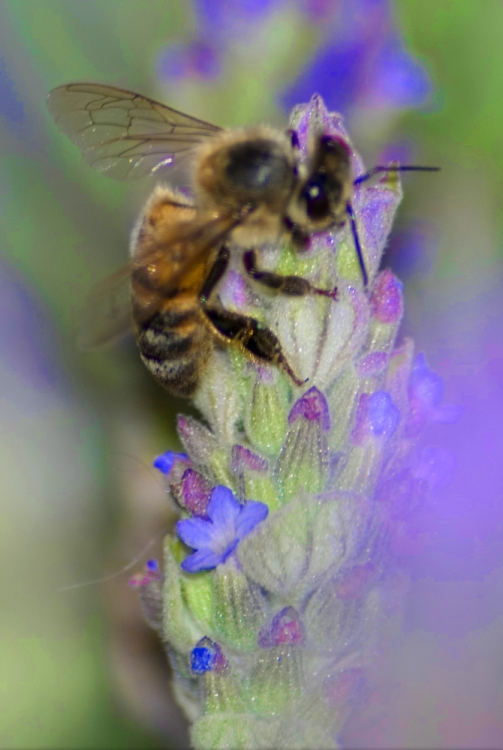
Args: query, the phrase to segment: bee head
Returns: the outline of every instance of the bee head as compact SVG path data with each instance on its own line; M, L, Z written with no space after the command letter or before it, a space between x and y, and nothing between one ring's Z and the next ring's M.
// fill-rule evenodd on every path
M264 128L257 128L252 131L243 131L225 135L219 145L207 151L200 163L198 185L204 189L205 196L210 196L218 205L230 207L249 205L256 209L262 206L278 211L283 210L292 191L295 179L295 165L290 144L276 133Z
M335 225L344 220L347 200L350 199L352 187L351 166L351 152L348 145L340 138L328 135L323 135L317 139L310 169L304 181L300 184L298 193L297 208L304 215L310 231L320 231Z

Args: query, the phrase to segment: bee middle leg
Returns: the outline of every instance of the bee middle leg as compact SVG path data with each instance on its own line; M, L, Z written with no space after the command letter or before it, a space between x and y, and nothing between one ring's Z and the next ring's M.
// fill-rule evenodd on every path
M302 277L293 275L282 275L271 271L261 270L257 264L257 255L256 250L252 249L245 252L243 256L244 267L248 275L258 283L286 295L293 296L304 296L308 294L317 294L323 296L329 297L335 300L337 295L337 287L331 290L326 290L315 287L306 279Z
M255 362L270 365L276 365L288 375L297 386L301 386L304 382L297 377L291 368L283 352L279 340L271 330L252 317L229 311L213 305L209 302L213 291L228 267L230 254L229 249L224 245L220 250L202 286L199 296L201 308L209 321L218 338L227 343L236 345Z
M202 305L203 310L220 340L238 345L240 349L258 364L275 365L287 374L297 386L301 386L305 381L298 378L291 368L283 352L279 340L271 330L255 319L255 318L208 305Z

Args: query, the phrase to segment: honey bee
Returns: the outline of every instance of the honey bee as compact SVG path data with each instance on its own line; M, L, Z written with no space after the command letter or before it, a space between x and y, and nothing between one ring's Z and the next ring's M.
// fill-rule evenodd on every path
M98 84L80 83L58 87L48 95L48 107L58 126L81 149L87 162L105 175L120 180L136 179L188 161L192 178L192 200L171 188L158 186L150 197L132 236L130 264L99 286L90 299L88 325L82 344L96 347L118 336L131 321L142 359L158 382L175 395L192 396L217 343L236 346L257 364L278 365L298 387L302 384L290 367L275 333L252 317L224 309L218 300L218 284L227 271L231 251L241 248L245 273L257 283L292 297L313 294L336 298L336 290L319 289L300 276L285 276L259 268L257 248L287 238L301 249L309 236L351 222L364 286L368 280L351 205L353 186L378 172L396 169L435 169L424 167L377 167L354 181L350 146L340 138L319 133L312 143L307 160L302 162L296 133L260 126L227 131L132 92Z

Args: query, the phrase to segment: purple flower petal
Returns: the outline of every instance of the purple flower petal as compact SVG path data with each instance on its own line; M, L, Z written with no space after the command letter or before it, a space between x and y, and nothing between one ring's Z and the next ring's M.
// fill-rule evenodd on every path
M235 521L242 507L236 499L230 489L222 485L218 485L212 492L207 511L207 515L216 526L226 526Z
M177 533L181 540L188 546L197 549L210 544L214 535L214 528L211 522L202 518L193 518L182 520L177 522L176 527Z
M242 508L235 524L236 532L236 537L239 541L252 531L255 527L267 517L269 511L268 507L264 503L253 501L248 501Z
M215 553L209 549L205 548L190 555L182 561L181 565L182 569L189 573L196 573L206 569L212 569L222 562L222 558L221 555Z

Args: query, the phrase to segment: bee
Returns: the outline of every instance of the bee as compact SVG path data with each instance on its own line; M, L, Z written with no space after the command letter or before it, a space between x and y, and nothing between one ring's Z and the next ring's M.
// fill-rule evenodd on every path
M131 322L142 359L156 380L174 395L193 396L216 344L236 346L257 364L276 365L299 387L303 382L294 374L273 331L252 317L225 309L218 301L218 286L228 267L232 251L241 248L245 273L255 282L285 295L296 296L315 294L336 299L336 290L319 289L300 276L286 276L260 269L257 248L288 238L301 250L309 236L351 223L364 286L369 283L351 206L353 187L378 172L402 169L435 169L424 167L378 167L353 180L351 147L340 138L319 132L311 145L307 160L301 160L297 133L259 126L227 131L132 92L98 84L76 83L56 88L48 95L48 107L58 126L77 145L90 165L111 178L129 180L160 172L162 168L189 164L192 180L192 200L172 188L157 186L132 234L131 259L127 266L100 285L90 299L90 315L82 342L86 347L100 345L119 336Z

